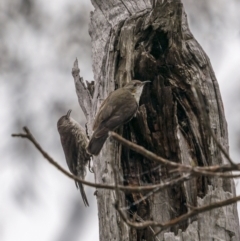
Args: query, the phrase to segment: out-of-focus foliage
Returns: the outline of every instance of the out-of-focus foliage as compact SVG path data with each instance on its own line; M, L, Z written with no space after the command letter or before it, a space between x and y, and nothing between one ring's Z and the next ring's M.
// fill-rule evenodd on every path
M52 241L73 240L97 240L98 234L96 204L92 189L86 188L91 208L84 208L81 198L72 181L65 177L54 168L50 166L28 141L10 138L11 133L20 132L23 126L27 125L45 149L51 155L62 165L66 166L64 157L56 127L56 123L59 117L65 114L69 108L73 109L73 117L84 124L85 120L79 107L71 73L73 61L78 58L82 77L89 80L93 78L91 67L91 45L88 29L92 7L89 0L54 0L50 1L30 0L0 0L0 116L1 124L0 133L1 139L0 152L1 158L0 167L1 195L0 210L0 240L36 240ZM220 85L229 126L231 152L236 160L239 156L237 138L239 131L238 123L240 118L239 99L240 72L239 68L240 56L240 31L239 26L240 4L238 0L200 0L183 0L193 34L200 43L210 58ZM94 178L89 174L89 179Z

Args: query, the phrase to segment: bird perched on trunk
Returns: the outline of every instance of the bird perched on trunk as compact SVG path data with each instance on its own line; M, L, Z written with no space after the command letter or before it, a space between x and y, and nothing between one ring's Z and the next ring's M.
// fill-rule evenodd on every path
M86 174L86 166L90 160L91 155L87 154L86 148L88 144L88 140L83 128L74 119L70 117L71 110L69 110L66 115L63 116L58 120L57 125L58 131L60 135L61 142L64 152L67 164L71 173L77 176L82 179L84 179ZM83 184L79 182L75 181L76 187L80 189L80 192L85 206L89 206L87 198L84 189Z
M142 82L138 80L133 80L127 84L123 87L116 90L110 93L108 97L103 102L96 116L93 126L93 130L94 132L91 138L87 148L88 153L94 155L98 155L101 150L103 145L108 137L108 132L112 131L127 122L131 120L136 113L138 108L140 98L144 85L151 81L144 81Z

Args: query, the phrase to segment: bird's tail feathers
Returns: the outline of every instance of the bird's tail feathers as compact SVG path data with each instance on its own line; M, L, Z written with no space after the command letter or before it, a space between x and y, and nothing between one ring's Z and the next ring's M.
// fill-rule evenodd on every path
M90 140L87 148L87 152L90 154L97 156L100 152L105 142L108 137L108 130L105 128L101 128L103 129L97 130L95 131L92 136Z
M85 206L89 206L89 205L86 194L84 188L83 184L79 182L76 182L76 186L79 188L83 201Z

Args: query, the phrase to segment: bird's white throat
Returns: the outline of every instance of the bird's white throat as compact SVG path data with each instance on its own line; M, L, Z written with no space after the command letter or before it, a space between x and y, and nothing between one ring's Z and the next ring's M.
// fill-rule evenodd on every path
M140 86L137 87L139 88L137 88L135 93L134 96L138 104L139 104L139 102L143 89L144 85Z

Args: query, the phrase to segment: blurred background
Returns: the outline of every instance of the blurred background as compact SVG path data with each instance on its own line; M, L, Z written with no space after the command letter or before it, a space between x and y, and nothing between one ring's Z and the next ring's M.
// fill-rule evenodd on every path
M28 126L43 148L56 160L63 166L67 168L56 126L57 120L71 108L73 117L84 125L85 119L79 107L71 73L71 68L76 57L78 58L82 76L87 80L93 80L91 56L91 42L88 32L88 26L90 19L90 12L93 8L89 0L53 0L49 1L33 0L0 0L0 117L1 123L0 134L1 138L0 147L0 240L9 241L21 240L28 241L75 241L79 240L94 241L98 240L98 222L96 200L93 194L94 189L86 188L90 208L85 208L80 196L73 182L47 163L29 141L11 137L12 133L22 132L22 126ZM240 103L239 98L240 86L240 0L204 0L200 1L190 0L183 0L191 30L209 57L218 80L222 96L229 128L230 152L233 159L239 163ZM237 193L240 193L240 188L236 179ZM86 179L93 180L93 175L89 174Z

